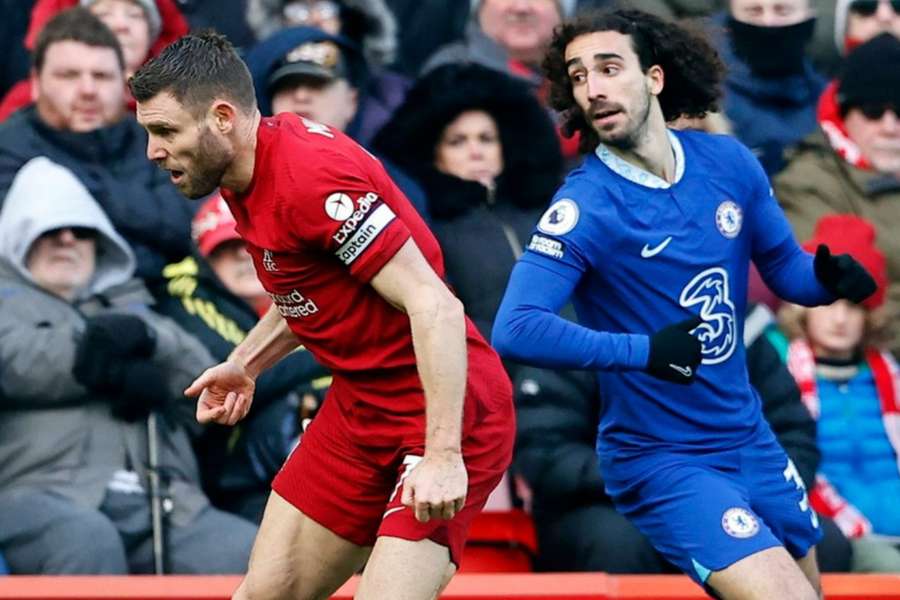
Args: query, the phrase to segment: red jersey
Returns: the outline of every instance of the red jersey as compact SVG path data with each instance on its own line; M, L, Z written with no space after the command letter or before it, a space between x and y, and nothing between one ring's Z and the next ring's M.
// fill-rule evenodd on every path
M290 113L262 119L258 132L253 180L244 194L222 190L253 260L260 280L296 336L319 361L333 371L332 395L342 405L348 418L358 422L403 419L424 433L424 396L418 376L408 316L385 301L368 282L411 237L440 278L445 277L440 247L421 217L389 177L379 161L341 132ZM469 362L483 360L492 350L466 318ZM466 406L466 422L479 411Z

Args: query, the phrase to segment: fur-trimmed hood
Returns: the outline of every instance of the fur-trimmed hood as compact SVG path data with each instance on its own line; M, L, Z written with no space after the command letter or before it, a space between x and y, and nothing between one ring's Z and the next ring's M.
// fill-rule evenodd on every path
M368 63L373 66L380 67L391 64L394 60L397 49L397 26L396 19L384 0L337 0L340 6L342 26L341 34L361 47ZM285 0L247 0L247 22L259 40L264 40L284 27L281 18L281 11Z
M449 218L489 198L486 189L482 185L438 173L433 165L435 148L446 125L466 110L480 109L491 115L497 123L505 167L498 180L496 200L526 207L541 206L547 202L560 183L563 165L559 142L551 119L527 85L504 74L475 64L440 66L421 78L408 93L405 101L375 138L373 145L377 153L386 157L411 174L425 189L431 213L435 218ZM453 187L457 193L446 193Z

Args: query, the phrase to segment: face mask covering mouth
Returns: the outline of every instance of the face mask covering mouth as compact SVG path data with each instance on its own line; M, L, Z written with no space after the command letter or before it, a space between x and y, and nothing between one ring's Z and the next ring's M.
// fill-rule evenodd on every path
M814 31L815 17L792 25L772 27L755 25L739 21L729 15L728 26L735 54L746 63L754 74L766 77L784 76L803 72L804 66L805 48L811 39Z

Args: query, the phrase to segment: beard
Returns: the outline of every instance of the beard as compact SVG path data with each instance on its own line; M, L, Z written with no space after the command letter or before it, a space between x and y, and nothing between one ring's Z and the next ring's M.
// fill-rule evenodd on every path
M184 182L179 186L183 194L191 199L198 199L208 196L218 188L225 173L234 158L226 145L218 141L209 129L204 127L199 139L197 153L194 160L194 167L191 174L185 173Z
M629 151L636 147L646 131L650 109L650 96L649 92L640 96L636 107L633 107L624 114L633 114L634 118L628 118L620 131L609 131L595 124L588 114L595 114L601 109L594 105L590 106L590 113L585 115L585 118L597 134L600 142L608 146L625 151Z

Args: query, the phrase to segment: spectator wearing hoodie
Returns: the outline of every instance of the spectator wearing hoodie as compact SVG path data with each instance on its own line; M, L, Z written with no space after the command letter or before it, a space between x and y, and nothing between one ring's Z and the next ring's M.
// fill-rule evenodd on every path
M729 71L724 83L723 112L730 122L734 134L756 154L768 174L772 176L784 167L786 149L816 129L816 103L827 81L814 70L804 51L812 36L816 20L809 0L784 0L777 4L759 0L731 0L728 11L717 16L713 22L724 30L717 37L717 48Z
M174 0L38 0L33 10L26 45L33 50L38 33L50 19L64 9L78 5L86 7L111 29L119 41L123 54L126 80L145 61L158 53L165 45L187 33L188 27ZM17 110L32 104L32 81L24 80L16 84L0 102L0 123ZM125 100L130 110L134 110L134 101L126 93Z
M410 92L405 103L375 139L375 149L413 176L424 187L433 231L441 244L449 280L482 334L489 334L512 267L523 251L533 227L562 178L563 163L552 120L523 81L475 64L446 64L424 75Z
M900 237L896 233L900 228L900 40L887 32L857 48L849 55L832 103L820 117L821 130L813 133L799 144L787 167L774 180L775 191L798 239L809 239L818 219L829 213L855 214L873 223L878 231L881 248L887 259L888 281L886 311L895 316L900 306ZM900 349L900 319L894 318L890 327L894 338L891 347L896 354Z
M85 8L73 8L58 14L43 28L35 49L35 70L32 81L36 97L35 105L18 112L0 126L0 207L16 173L33 157L46 156L76 173L136 254L138 276L145 279L158 278L164 265L190 253L190 222L192 213L186 200L169 180L167 175L146 158L146 133L125 110L124 59L117 39L108 28Z
M258 523L270 489L269 485L299 436L302 419L311 417L330 381L328 371L316 362L308 352L301 348L286 357L256 380L254 408L247 419L232 427L210 424L195 443L205 488L215 505ZM196 248L191 256L164 269L164 279L155 295L159 300L155 310L169 317L202 342L217 361L224 361L269 307L271 301L258 279L245 244L236 231L236 223L224 200L217 194L204 202L193 221L192 233Z
M379 130L391 115L383 104L365 93L370 72L364 57L357 47L347 39L311 27L294 27L279 32L253 49L246 59L255 86L258 105L263 116L285 112L292 112L343 131L363 146L368 147L375 132ZM383 164L389 174L422 215L427 216L424 194L417 184L389 161Z
M856 216L830 214L819 220L813 236L803 247L812 252L820 244L826 244L835 252L848 253L866 267L878 284L878 291L858 306L842 300L828 306L809 308L786 304L780 312L784 329L791 339L790 343L777 332L770 332L800 388L803 402L818 424L818 444L823 457L809 498L812 506L818 513L832 518L852 542L854 551L853 571L900 572L900 551L883 537L900 540L900 513L896 501L900 493L898 422L900 415L900 371L893 357L879 346L886 325L883 307L887 278L885 257L875 244L875 228L866 220Z
M244 571L255 532L253 524L212 508L200 488L199 475L188 434L195 429L193 404L181 394L195 372L214 362L202 345L171 321L151 312L152 296L134 276L135 257L81 182L68 170L41 156L28 161L16 176L0 214L0 370L3 374L0 427L0 547L14 574L120 574L153 572L148 474L148 414L158 414L159 472L170 509L165 514L169 572L178 573L238 573Z

